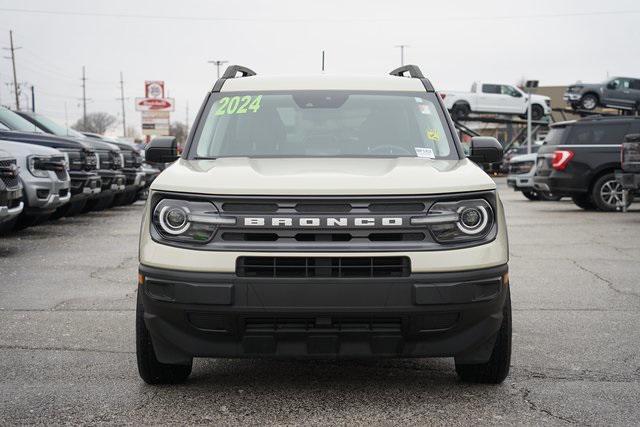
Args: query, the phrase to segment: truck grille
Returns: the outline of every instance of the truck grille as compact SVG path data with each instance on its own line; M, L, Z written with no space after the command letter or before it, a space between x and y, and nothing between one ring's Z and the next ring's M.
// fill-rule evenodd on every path
M16 164L16 159L10 160L0 160L0 178L4 183L6 187L10 188L14 188L18 186L19 182L18 174L11 170L12 166Z
M360 278L383 277L407 277L410 273L410 261L408 257L246 257L237 257L236 268L236 274L241 277L290 278Z
M101 169L112 169L113 167L113 159L110 152L106 151L99 151L97 152L99 159L100 170Z

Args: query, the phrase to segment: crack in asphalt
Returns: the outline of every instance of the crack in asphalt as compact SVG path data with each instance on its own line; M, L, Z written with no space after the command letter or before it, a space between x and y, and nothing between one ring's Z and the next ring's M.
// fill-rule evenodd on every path
M635 292L621 290L615 287L615 285L610 280L606 279L597 273L588 269L576 261L572 259L566 259L572 263L581 270L590 274L602 282L606 284L608 288L617 293L623 295L632 296L640 299L640 294L634 293Z
M107 350L93 349L81 348L65 347L61 346L61 347L48 346L42 347L35 347L15 345L0 345L0 350L14 350L37 351L62 351L79 352L96 353L119 354L134 354L134 351Z
M131 261L137 259L137 256L132 256L130 257L126 257L120 261L117 265L113 266L98 267L98 268L94 270L89 273L89 278L93 279L106 281L112 283L122 283L120 282L111 280L107 278L101 277L101 273L110 271L119 270L126 268L126 264Z
M514 369L512 368L513 376L526 379L537 379L557 381L585 381L605 383L607 382L616 383L634 383L640 381L640 370L624 374L613 374L609 372L602 372L583 369L579 371L565 370L555 370L550 369L545 372L540 371L527 367L519 366Z
M520 389L522 396L523 402L527 404L530 410L537 412L542 413L553 418L564 422L570 424L578 424L578 422L572 418L559 415L555 414L549 410L541 407L537 404L531 400L530 396L531 390L525 387Z

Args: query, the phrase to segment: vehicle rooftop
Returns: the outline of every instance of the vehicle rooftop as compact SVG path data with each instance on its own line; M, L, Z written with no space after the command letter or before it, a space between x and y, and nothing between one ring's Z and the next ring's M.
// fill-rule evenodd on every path
M222 87L221 92L244 91L266 91L289 90L352 90L375 91L425 92L425 87L419 78L412 78L387 75L341 75L319 74L317 75L259 75L227 79Z

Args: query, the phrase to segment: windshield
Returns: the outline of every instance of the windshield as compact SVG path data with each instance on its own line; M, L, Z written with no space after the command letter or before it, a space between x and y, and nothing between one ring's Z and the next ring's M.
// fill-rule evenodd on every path
M26 132L35 132L42 133L42 131L35 125L12 111L4 107L0 107L0 122L6 127L10 129L10 130Z
M79 132L61 125L54 121L46 117L39 114L35 114L34 118L52 133L57 136L70 136L78 138L85 138L85 136Z
M199 128L188 158L249 157L421 157L435 159L458 159L457 153L440 107L433 93L356 92L334 91L294 91L285 93L277 92L266 92L224 93L211 100L205 110L203 123Z

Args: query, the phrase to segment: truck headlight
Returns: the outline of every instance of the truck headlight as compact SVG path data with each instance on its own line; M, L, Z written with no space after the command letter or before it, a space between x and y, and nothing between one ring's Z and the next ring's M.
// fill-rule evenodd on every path
M479 240L484 239L492 228L495 222L493 209L485 199L469 199L465 200L446 202L436 202L429 210L426 217L416 217L411 220L412 225L426 225L437 242L442 243L449 243Z
M162 199L154 208L152 218L153 226L163 239L188 243L207 243L213 236L220 225L232 225L236 222L235 218L229 218L221 217L215 206L209 202L174 199Z
M28 157L27 165L28 169L32 175L36 177L45 178L49 177L48 171L38 168L39 163L43 161L47 161L48 159L35 156Z

